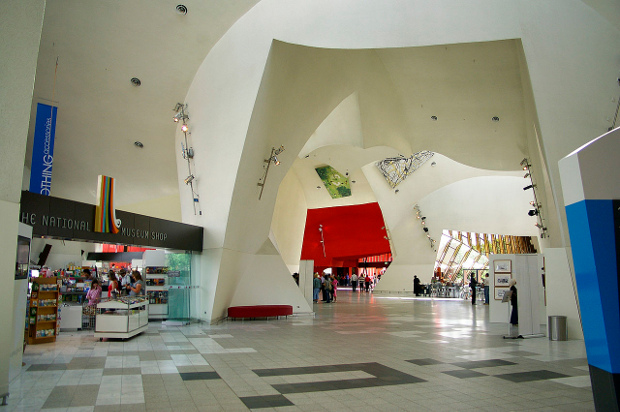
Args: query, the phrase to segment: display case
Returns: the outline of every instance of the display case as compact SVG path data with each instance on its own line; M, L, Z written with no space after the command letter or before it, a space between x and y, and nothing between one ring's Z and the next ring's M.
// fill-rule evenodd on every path
M149 318L154 319L167 319L168 315L168 268L161 266L147 266L145 270L146 274L145 285L146 283L146 296L149 302Z
M60 299L59 292L59 283L56 277L45 278L40 277L32 279L31 292L28 310L29 327L28 330L28 344L34 344L55 342L59 330L58 315L58 307Z
M136 335L144 331L148 328L148 322L149 304L147 299L143 297L122 297L117 299L103 301L98 304L95 325L95 331L94 336L101 339L106 338L119 338L126 339Z

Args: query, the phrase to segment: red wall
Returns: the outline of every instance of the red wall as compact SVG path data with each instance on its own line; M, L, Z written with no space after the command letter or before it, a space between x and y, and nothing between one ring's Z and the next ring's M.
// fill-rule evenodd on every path
M388 240L386 238L385 223L379 206L377 202L361 205L334 207L308 210L301 256L301 260L315 260L314 267L331 267L344 266L357 267L359 257L383 254L391 252ZM322 225L325 244L326 258L323 254L319 225Z

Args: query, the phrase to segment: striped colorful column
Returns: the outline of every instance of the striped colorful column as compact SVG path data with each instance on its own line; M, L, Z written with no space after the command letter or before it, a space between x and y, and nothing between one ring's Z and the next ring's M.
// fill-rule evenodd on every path
M113 233L115 234L119 232L120 220L116 219L114 204L114 191L115 179L104 175L98 175L98 181L97 202L95 218L95 224L94 231L101 233Z

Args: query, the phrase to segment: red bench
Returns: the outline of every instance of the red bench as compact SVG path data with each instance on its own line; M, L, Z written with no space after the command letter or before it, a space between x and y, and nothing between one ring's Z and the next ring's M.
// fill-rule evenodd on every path
M292 315L294 309L289 305L255 305L251 306L237 306L228 308L228 318L232 318L236 319L241 318L263 318L285 316Z

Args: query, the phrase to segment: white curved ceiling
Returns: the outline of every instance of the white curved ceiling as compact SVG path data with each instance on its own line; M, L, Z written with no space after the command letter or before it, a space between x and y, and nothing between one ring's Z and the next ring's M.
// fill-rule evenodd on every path
M188 15L176 14L176 4L161 0L135 0L111 3L88 0L65 0L47 3L38 64L33 103L53 101L59 106L55 145L52 195L94 204L97 175L102 174L118 177L116 205L121 206L179 194L175 156L173 112L174 104L183 101L197 69L212 47L241 16L256 4L259 0L215 1L187 1ZM465 157L487 150L488 168L510 170L519 167L511 161L525 150L518 144L524 140L524 107L519 61L519 44L515 39L498 42L371 51L385 68L385 82L392 83L389 102L397 107L411 151L434 150L454 158ZM372 129L372 140L366 133L365 146L391 145L381 137L381 119L361 118L352 126L355 135ZM26 166L30 163L33 127L31 126ZM348 125L335 120L332 133ZM143 84L136 88L130 82L131 77L138 77ZM373 96L366 95L358 104L365 105ZM492 116L499 116L501 120L498 124L491 121ZM134 146L135 141L143 142L144 148ZM351 164L352 171L360 166Z

